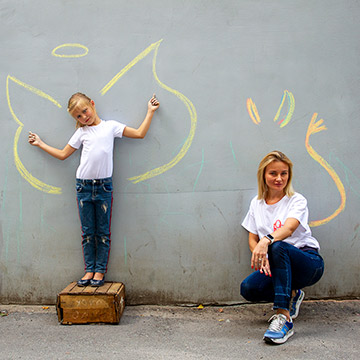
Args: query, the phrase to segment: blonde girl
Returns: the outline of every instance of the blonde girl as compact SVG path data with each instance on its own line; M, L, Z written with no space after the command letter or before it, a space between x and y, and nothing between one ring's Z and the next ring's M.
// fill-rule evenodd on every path
M123 137L134 138L144 138L150 126L154 114L160 105L155 95L149 100L147 107L147 113L141 125L136 129L113 120L102 120L97 113L94 101L83 93L76 93L68 100L68 112L76 121L76 131L63 149L57 149L45 143L37 134L30 132L28 140L31 145L38 147L57 159L64 160L82 146L80 164L76 172L76 184L77 200L80 216L82 236L82 244L85 266L85 275L76 283L80 286L103 286L110 252L111 219L113 195L112 177L113 171L113 153L114 139Z

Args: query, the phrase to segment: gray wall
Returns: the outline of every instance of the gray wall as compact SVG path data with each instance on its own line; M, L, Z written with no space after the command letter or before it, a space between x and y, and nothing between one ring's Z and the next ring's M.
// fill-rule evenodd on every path
M272 149L282 150L293 160L295 168L294 188L308 199L314 236L319 240L326 263L326 271L321 281L307 290L307 296L316 298L360 296L359 236L360 180L359 151L360 46L359 39L360 1L315 0L309 1L269 0L211 0L59 1L38 0L26 1L0 0L0 109L2 130L0 168L0 300L4 302L52 303L60 290L83 274L80 228L74 190L75 171L79 160L79 151L62 163L27 143L28 130L39 133L46 142L62 148L74 132L74 122L66 111L67 100L75 91L83 91L93 98L101 118L121 120L131 126L139 125L146 112L146 102L154 91L162 103L145 140L117 140L115 148L114 201L112 224L112 248L107 279L126 283L128 303L230 303L244 301L239 294L239 284L251 271L246 231L240 226L251 199L256 193L256 169L261 158ZM309 127L315 112L327 129ZM136 183L128 179L143 174L151 175Z

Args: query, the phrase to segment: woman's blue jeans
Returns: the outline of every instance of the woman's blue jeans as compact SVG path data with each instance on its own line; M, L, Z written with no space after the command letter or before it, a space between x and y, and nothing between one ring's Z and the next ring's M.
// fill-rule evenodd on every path
M112 181L111 177L106 179L88 180L76 179L77 200L81 224L82 236L82 244L85 266L85 272L93 272L106 273L110 249L111 223L112 202L113 198L112 194L113 190Z
M247 277L241 284L241 294L247 301L258 302L264 301L269 302L274 302L274 309L282 309L289 310L292 289L298 289L315 284L321 277L324 271L324 262L322 258L316 250L301 250L288 243L282 241L278 241L269 246L268 255L272 277L267 276L258 270Z

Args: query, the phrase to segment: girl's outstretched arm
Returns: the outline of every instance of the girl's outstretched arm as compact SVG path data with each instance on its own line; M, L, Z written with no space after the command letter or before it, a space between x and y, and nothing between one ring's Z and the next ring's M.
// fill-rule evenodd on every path
M154 114L157 109L159 108L160 104L157 99L155 93L152 98L149 100L148 105L148 110L145 118L139 128L136 129L126 126L123 133L123 136L130 138L136 138L140 139L144 138L149 128Z
M76 149L72 147L68 144L61 150L48 145L40 139L40 138L37 134L33 133L30 130L28 141L31 145L36 146L37 146L52 156L58 159L63 160L64 160L74 153L77 149Z

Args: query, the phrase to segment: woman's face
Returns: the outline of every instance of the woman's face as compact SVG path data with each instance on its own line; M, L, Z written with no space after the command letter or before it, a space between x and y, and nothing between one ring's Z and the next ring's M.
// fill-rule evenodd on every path
M281 161L274 161L266 166L264 176L266 185L267 185L270 193L285 193L284 190L288 182L289 174L289 166L285 163Z

